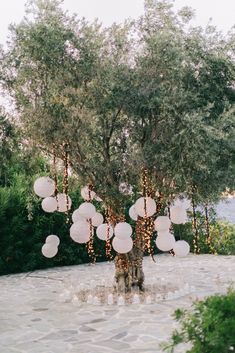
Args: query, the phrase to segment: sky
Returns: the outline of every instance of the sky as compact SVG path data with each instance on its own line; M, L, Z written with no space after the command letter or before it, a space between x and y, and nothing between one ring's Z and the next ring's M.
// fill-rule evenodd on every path
M89 20L93 20L95 18L99 18L104 25L109 25L114 22L120 23L126 18L135 18L143 13L143 6L144 0L64 0L64 4L63 7L71 13L78 13L80 18L83 16ZM196 10L196 20L193 22L197 25L205 26L208 22L209 18L213 19L212 23L218 27L218 29L224 32L228 31L235 23L235 0L175 0L175 8L178 9L184 6L189 6ZM5 44L7 36L9 24L20 22L24 15L24 7L27 0L0 0L0 43Z

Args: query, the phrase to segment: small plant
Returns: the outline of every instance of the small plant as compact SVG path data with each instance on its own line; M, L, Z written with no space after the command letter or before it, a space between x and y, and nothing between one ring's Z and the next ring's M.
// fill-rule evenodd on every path
M227 295L216 295L208 297L206 300L197 302L194 303L192 311L177 309L174 314L174 317L180 325L180 329L173 330L170 343L162 345L163 350L168 352L173 353L176 346L181 343L188 343L192 346L185 352L190 353L230 353L231 351L235 351L235 292L233 289L229 289Z

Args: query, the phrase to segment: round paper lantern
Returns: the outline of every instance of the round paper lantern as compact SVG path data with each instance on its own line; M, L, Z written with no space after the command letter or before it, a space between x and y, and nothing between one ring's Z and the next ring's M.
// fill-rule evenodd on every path
M187 256L188 255L190 251L190 247L188 243L187 242L183 240L180 240L176 242L173 248L173 250L176 256L183 257Z
M132 234L132 227L126 222L118 222L114 229L114 233L117 238L122 239L126 239L126 238L131 236Z
M76 209L72 214L72 219L73 223L75 223L79 221L86 221L86 219L79 213L79 209Z
M90 234L86 234L80 235L72 233L71 232L70 236L73 241L81 244L86 243L90 240Z
M181 206L173 206L171 207L170 208L170 218L172 222L172 223L177 224L182 224L186 223L187 219L187 214L185 208L184 208Z
M94 191L88 189L90 188L87 186L86 186L82 188L81 191L81 195L84 200L89 201L94 199L95 195L96 195Z
M153 215L156 211L156 203L152 198L148 197L142 197L138 199L135 204L135 209L137 214L142 217L149 217ZM146 204L146 213L145 210L145 202Z
M84 218L91 219L94 215L95 217L96 211L96 209L94 205L89 202L85 202L83 203L79 206L78 211Z
M124 254L130 252L132 250L133 246L133 241L131 237L128 237L124 240L120 239L115 236L112 242L113 249L118 253L120 254Z
M155 230L158 231L165 231L169 230L169 229L171 225L171 221L168 216L158 216L154 222Z
M45 243L48 244L52 244L52 245L57 247L60 243L60 240L58 236L54 235L50 235L48 236L47 237Z
M75 223L70 227L70 235L72 239L80 236L83 237L88 236L89 238L90 234L90 224L88 222L84 221L79 221Z
M47 177L39 177L34 183L34 191L36 194L37 195L43 198L49 197L50 196L54 194L55 190L55 183L51 178Z
M156 241L156 246L157 246L159 250L164 251L168 251L172 250L175 244L175 239L174 235L168 232L159 232Z
M135 205L132 205L129 210L129 214L130 218L131 218L136 221L137 221L138 217L138 214L136 212Z
M113 235L113 229L111 225L110 227L110 225L106 223L99 225L96 231L96 234L99 239L104 240L110 239Z
M58 250L57 246L56 246L53 244L47 243L42 246L42 250L41 250L43 255L48 258L52 258L53 257L57 254Z
M57 205L58 203L58 208L57 208L59 212L66 212L71 209L72 202L70 197L67 195L63 193L56 195Z
M57 201L55 197L47 197L44 199L43 200L41 204L42 208L45 212L51 213L57 210Z
M93 226L96 227L100 226L103 223L104 219L102 214L97 212L96 213L92 218L91 221Z

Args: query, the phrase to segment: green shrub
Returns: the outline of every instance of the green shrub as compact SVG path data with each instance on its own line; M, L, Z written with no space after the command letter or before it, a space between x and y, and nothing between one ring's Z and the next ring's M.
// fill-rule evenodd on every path
M191 353L229 353L235 350L235 290L230 289L226 295L216 295L209 297L205 300L194 303L193 310L189 311L179 309L175 311L174 317L180 323L180 329L174 331L171 337L171 343L163 345L163 350L172 353L177 345L181 343L191 343L191 348L186 352Z
M14 273L28 271L56 266L71 265L85 263L91 261L87 253L85 246L73 242L69 235L69 231L70 223L66 223L67 215L56 212L52 214L45 213L41 208L41 200L32 194L32 182L25 180L25 176L17 176L12 186L8 187L0 187L0 274ZM58 253L53 259L47 259L41 253L41 248L45 241L46 236L50 234L54 234L58 235L61 241ZM103 261L105 258L105 243L96 238L95 247L98 254L97 261ZM74 187L70 194L73 200L73 207L77 207L81 202L80 193Z
M210 253L212 248L215 253L225 255L235 255L235 225L231 224L227 222L218 221L215 216L215 215L211 209L210 222L210 230L211 246L211 250L206 241L207 234L206 230L205 217L199 212L197 212L198 231L199 237L199 243L200 253L205 254ZM188 222L183 225L174 225L174 233L177 240L181 239L187 241L190 245L191 252L195 251L194 250L193 243L194 236L194 232L192 228L192 222Z

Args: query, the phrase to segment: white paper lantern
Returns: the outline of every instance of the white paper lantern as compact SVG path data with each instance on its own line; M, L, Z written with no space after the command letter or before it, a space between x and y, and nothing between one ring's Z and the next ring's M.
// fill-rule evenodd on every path
M47 243L43 245L41 250L43 255L48 258L52 258L53 257L57 254L58 250L57 246L56 246L53 244Z
M75 241L78 243L83 244L83 243L87 243L90 239L90 235L88 234L82 234L84 235L79 235L77 236Z
M156 211L156 203L152 198L148 197L142 197L138 199L135 204L135 209L137 214L142 217L149 217L153 215ZM146 213L145 210L145 202L146 204Z
M86 186L82 188L81 191L81 195L84 200L88 201L93 200L96 195L94 191L88 189L90 188L87 186Z
M169 229L171 225L171 219L170 221L169 217L165 216L158 216L154 222L155 230L158 231L165 231L169 230Z
M118 253L120 254L124 254L130 252L132 250L133 246L133 241L131 237L128 237L124 240L120 239L115 236L112 242L113 249Z
M59 212L66 212L71 209L72 202L70 197L67 195L63 193L56 195L57 205L58 203L58 208L57 208Z
M41 204L42 208L45 212L51 213L57 210L57 201L55 197L47 197L44 199L43 200Z
M138 217L138 214L136 212L135 205L132 205L129 210L129 214L130 218L131 218L136 221L137 221Z
M173 250L176 256L183 257L187 256L188 255L190 251L190 247L188 243L187 242L183 240L180 240L176 242L173 248Z
M70 228L70 234L71 238L81 236L81 237L86 236L90 236L90 224L87 222L83 220L84 221L79 221L73 224Z
M79 221L87 221L86 218L85 218L79 213L79 209L76 209L72 214L72 219L73 223L75 223Z
M99 239L104 240L110 239L113 235L113 229L111 225L110 227L110 225L106 223L99 225L96 231L96 234Z
M164 251L168 251L172 250L175 244L175 239L174 235L166 231L167 232L158 232L158 235L156 241L156 246L157 246L159 250Z
M93 226L96 227L100 226L103 223L104 219L102 214L97 212L96 213L92 218L91 221Z
M78 211L83 217L87 219L91 219L96 213L96 209L94 205L89 202L85 202L83 203L79 206Z
M177 224L182 224L186 223L187 219L187 214L186 209L181 206L174 206L170 207L170 218L172 222L172 223Z
M131 236L132 234L132 227L126 222L118 222L114 229L114 233L117 238L122 239L126 239L126 238Z
M60 240L58 236L56 235L51 235L47 236L45 243L47 244L51 244L57 247L60 243Z
M51 178L47 177L39 177L34 183L34 191L36 194L37 195L43 198L49 197L50 196L54 194L55 190L55 183Z

